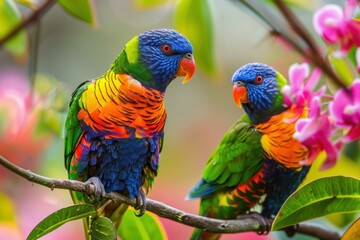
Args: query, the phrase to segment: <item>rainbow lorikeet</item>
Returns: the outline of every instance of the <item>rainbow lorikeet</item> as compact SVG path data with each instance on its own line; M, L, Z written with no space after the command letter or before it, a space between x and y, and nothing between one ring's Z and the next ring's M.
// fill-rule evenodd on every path
M88 181L94 184L96 191L95 199L99 207L101 202L98 201L103 193L116 191L127 195L131 198L136 198L141 215L145 210L146 194L151 187L158 172L159 162L159 154L162 148L164 135L164 126L166 118L166 111L164 103L164 93L170 82L179 76L185 76L183 83L185 83L193 76L195 69L192 46L188 39L176 31L168 29L159 29L142 33L128 42L103 76L82 83L73 93L66 122L65 153L65 164L69 178L81 181ZM118 228L122 216L128 206L123 204L115 206L108 204L104 211L104 215L110 218ZM89 203L91 199L79 192L71 192L74 203ZM84 224L88 228L88 221Z
M303 166L301 162L307 159L309 155L309 150L293 137L296 122L302 118L307 118L308 114L307 108L301 108L294 106L288 107L284 105L284 98L280 89L287 84L286 79L271 67L261 63L250 63L238 69L232 77L233 89L233 96L236 104L244 109L246 114L231 127L215 150L210 156L200 181L189 193L188 199L201 198L200 207L200 215L212 218L227 219L236 219L238 215L247 213L258 203L262 208L260 218L264 220L275 216L284 202L291 193L295 191L306 175L311 166ZM200 229L195 229L191 239L218 239L220 234L210 233Z

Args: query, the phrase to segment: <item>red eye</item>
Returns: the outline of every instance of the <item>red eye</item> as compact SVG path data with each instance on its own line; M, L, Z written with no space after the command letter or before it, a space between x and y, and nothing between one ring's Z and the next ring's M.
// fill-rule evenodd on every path
M258 75L255 80L254 83L256 84L260 84L264 81L263 80L262 76Z
M161 50L164 54L168 54L171 53L172 48L171 47L169 44L164 44L161 46Z

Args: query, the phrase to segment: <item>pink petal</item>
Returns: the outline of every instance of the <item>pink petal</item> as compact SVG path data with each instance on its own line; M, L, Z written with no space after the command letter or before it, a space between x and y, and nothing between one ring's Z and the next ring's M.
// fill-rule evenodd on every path
M320 169L323 170L330 168L334 166L337 160L339 151L329 140L325 138L321 138L321 143L327 155L325 162L323 164Z
M347 105L351 104L351 101L347 93L344 89L340 89L335 93L333 101L329 104L329 110L330 114L334 119L337 124L344 124L345 120L344 109Z
M317 85L322 74L322 73L321 69L317 68L315 68L310 76L306 82L304 86L305 89L309 91L312 91L316 86Z
M360 33L359 35L360 29L360 21L355 19L350 19L344 23L344 25L341 30L344 32L342 37L346 42L347 40L350 48L354 45L359 47L360 45Z
M305 141L316 134L319 130L319 128L321 125L321 119L315 118L317 119L305 119L308 120L307 124L301 123L303 122L299 120L296 125L296 128L297 129L301 129L300 131L296 132L294 137L296 137L300 142L304 142ZM297 126L299 124L301 125Z
M326 28L328 29L324 29L322 36L327 42L335 44L341 41L341 34L340 36L338 28Z
M297 132L301 132L304 127L310 122L310 119L299 119L296 124L295 127L295 131Z
M348 143L356 140L360 138L360 123L356 125L351 128L349 132L342 140L346 143Z
M344 17L348 19L352 17L354 13L354 11L357 5L357 1L355 0L346 0L346 4L344 10Z
M310 69L308 64L306 63L299 64L295 63L296 64L292 64L289 69L289 76L290 86L293 93L294 93L298 92L301 86L302 80L303 82L305 78L309 76Z
M344 18L342 9L337 5L332 4L328 4L316 11L313 18L313 25L315 30L318 34L322 36L326 29L332 28L337 26L343 19Z
M354 81L350 87L350 90L352 98L354 104L356 105L360 104L360 79L358 79L354 80Z
M311 102L310 104L309 113L309 118L315 118L319 116L320 116L321 108L321 102L319 97L314 97Z

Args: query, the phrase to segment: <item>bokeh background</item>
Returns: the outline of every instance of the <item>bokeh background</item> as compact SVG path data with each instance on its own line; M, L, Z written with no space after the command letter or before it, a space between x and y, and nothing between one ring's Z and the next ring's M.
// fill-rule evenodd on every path
M29 79L27 58L15 58L0 48L0 154L22 167L48 177L66 179L67 175L63 161L63 126L71 93L82 81L102 75L123 47L125 43L135 35L147 30L158 28L174 28L174 14L177 4L173 1L150 8L138 8L136 1L124 0L94 1L99 25L95 28L75 19L56 5L42 19L37 63L38 69L33 95L31 91L31 83ZM297 54L269 35L267 28L250 13L231 0L213 0L208 2L211 13L212 35L215 70L211 71L199 67L192 80L187 85L181 85L181 80L175 80L168 89L165 98L168 114L165 130L165 143L161 156L160 171L149 197L180 209L193 213L198 211L198 200L186 201L185 196L201 177L202 170L209 156L233 122L244 113L233 104L230 80L234 71L240 66L249 62L261 62L271 65L287 76L287 70L291 64L303 61ZM69 193L64 190L50 190L27 181L0 167L0 240L25 239L31 229L47 215L61 208L72 204ZM306 181L328 175L344 175L360 177L359 156L352 153L351 158L344 156L333 169L319 172L318 168L323 158L318 159ZM65 225L41 239L83 239L82 224L80 220ZM318 1L300 1L302 7L294 9L307 27L312 31L312 15L315 9L326 3L333 2L342 5L343 1ZM165 219L161 219L169 239L188 239L193 228ZM353 219L353 215L336 215L314 221L341 231ZM287 239L283 233L272 233L267 236L259 236L254 233L224 235L224 239ZM312 239L302 236L298 236L293 239ZM33 36L35 30L32 26L29 34ZM204 33L204 42L209 41ZM198 57L195 49L194 58ZM356 142L354 149L359 147Z

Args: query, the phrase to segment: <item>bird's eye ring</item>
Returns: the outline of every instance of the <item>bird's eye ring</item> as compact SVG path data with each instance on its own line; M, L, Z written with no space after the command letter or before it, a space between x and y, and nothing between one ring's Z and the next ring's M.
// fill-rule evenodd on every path
M258 75L255 79L254 83L257 84L261 84L263 81L263 77L260 75Z
M172 50L171 46L168 44L165 44L161 45L161 51L166 55L170 54Z

